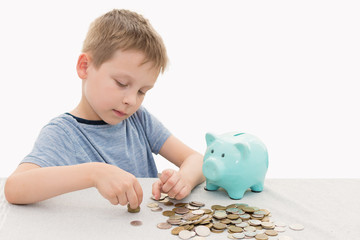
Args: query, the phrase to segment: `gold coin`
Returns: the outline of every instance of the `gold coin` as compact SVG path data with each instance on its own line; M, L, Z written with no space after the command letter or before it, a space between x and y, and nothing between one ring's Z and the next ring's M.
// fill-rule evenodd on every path
M166 206L170 206L174 205L174 203L170 201L166 202L163 204Z
M266 235L271 236L277 236L278 234L278 232L274 230L266 230L265 233Z
M224 232L224 229L218 230L220 229L215 229L213 226L210 230L211 232L216 233L220 233Z
M226 227L226 224L221 223L217 222L218 223L214 223L213 228L217 229L218 230L222 230L226 229L227 225Z
M235 214L231 214L227 215L227 218L231 220L234 220L239 219L239 215Z
M176 202L175 207L184 207L188 204L186 203L177 203Z
M226 207L224 206L218 205L215 205L211 206L211 209L214 210L226 210Z
M255 237L256 240L267 240L268 238L269 237L265 234L257 234Z
M130 204L127 205L128 211L128 212L132 213L136 213L140 212L140 206L136 207L138 208L132 209L130 206Z
M213 211L209 209L201 209L203 210L205 214L212 214Z
M255 211L256 210L252 207L244 207L241 209L247 213L254 213Z
M163 211L162 215L163 213L163 215L168 217L176 215L175 214L175 212L171 211Z
M235 226L231 226L227 229L229 230L233 233L239 233L243 232L243 229L240 227Z
M274 223L268 222L262 222L261 225L264 229L274 229L275 227Z
M220 222L224 224L230 224L231 222L231 220L229 219L222 219Z
M171 233L174 235L178 235L180 231L185 230L185 228L183 227L174 227L176 228L172 229Z

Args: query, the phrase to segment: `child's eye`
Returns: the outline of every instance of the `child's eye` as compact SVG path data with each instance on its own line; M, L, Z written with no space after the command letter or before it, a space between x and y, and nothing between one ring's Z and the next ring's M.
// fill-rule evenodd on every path
M143 92L139 90L138 93L141 95L145 95L145 92Z
M118 85L122 87L126 87L127 85L120 82L116 80L115 80L117 84Z

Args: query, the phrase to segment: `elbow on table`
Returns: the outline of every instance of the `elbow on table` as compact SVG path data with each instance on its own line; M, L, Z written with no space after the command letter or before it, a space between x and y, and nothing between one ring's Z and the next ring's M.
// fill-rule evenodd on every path
M17 186L18 184L16 180L17 179L12 176L8 177L5 183L4 190L5 197L8 202L12 204L20 204L19 197L19 187Z

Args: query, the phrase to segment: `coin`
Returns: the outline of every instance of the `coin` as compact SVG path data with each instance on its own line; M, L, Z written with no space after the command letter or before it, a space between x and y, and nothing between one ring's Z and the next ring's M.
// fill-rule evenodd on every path
M230 226L229 228L228 226L228 230L233 233L240 233L244 231L241 227L234 226Z
M240 239L245 238L245 234L243 233L233 233L232 236L236 239Z
M169 229L173 226L172 225L166 222L164 222L157 224L157 227L160 229Z
M171 216L175 215L175 212L171 211L163 211L162 215L163 213L163 215L168 217Z
M191 201L189 204L196 207L201 207L205 206L205 204L201 202L195 201Z
M261 225L261 221L259 220L249 220L248 223L252 226L257 226Z
M152 208L159 207L159 204L154 202L147 204L147 207Z
M197 235L204 237L209 236L210 234L210 229L208 227L202 226L197 226L196 228L195 226L195 231Z
M181 226L182 227L176 227L173 229L172 229L171 233L174 235L178 235L180 231L185 230L185 228Z
M177 207L179 208L174 208L173 211L178 214L185 214L189 212L190 210L188 208L184 207Z
M188 230L183 230L178 233L180 234L178 234L181 239L186 240L191 238L192 236L191 232Z
M244 207L241 209L247 213L254 213L256 210L252 207Z
M151 208L151 211L156 212L160 212L164 209L160 207L154 207L156 208Z
M245 236L251 238L256 236L258 234L255 232L244 232Z
M130 204L127 205L128 211L128 212L132 213L136 213L140 212L140 206L136 207L138 208L132 209L130 206Z
M257 234L255 237L256 240L267 240L268 238L269 237L265 234Z
M286 231L285 227L275 227L274 230L278 232L285 232Z
M300 231L304 229L304 226L300 224L293 224L289 225L289 228L296 231Z
M200 210L195 210L191 212L196 215L201 215L205 213L204 211L199 209Z
M142 222L138 220L135 220L129 223L133 226L141 226L142 224Z
M271 236L277 236L278 234L278 232L274 230L266 230L265 233L266 235Z
M226 224L220 223L216 222L218 223L214 223L213 228L217 229L218 230L222 230L226 228L227 227Z
M280 227L286 227L287 226L284 222L278 221L276 221L275 224L275 226Z

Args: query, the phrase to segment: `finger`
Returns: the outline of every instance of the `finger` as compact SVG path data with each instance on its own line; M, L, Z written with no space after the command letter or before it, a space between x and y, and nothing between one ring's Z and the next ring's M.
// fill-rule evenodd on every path
M175 173L175 171L171 169L167 169L163 171L160 177L161 182L164 183Z
M175 198L177 194L181 191L184 186L185 185L181 183L181 180L179 180L177 184L168 192L168 196L171 198Z
M166 193L168 193L177 183L180 179L180 175L176 173L173 173L171 177L167 179L168 180L164 183L163 184L162 191Z
M153 183L152 188L152 193L155 199L158 200L159 200L160 196L161 196L161 192L162 184L161 180L157 180L157 181Z
M143 191L141 186L139 182L137 181L135 181L134 186L135 193L137 197L138 201L138 206L142 203L143 197Z
M134 209L138 207L139 205L139 203L137 195L134 189L135 188L129 188L127 192L126 193L127 199L129 203L130 207L130 208Z
M125 206L128 202L127 198L125 193L119 193L117 196L119 204L123 206Z
M119 204L119 201L116 195L115 194L112 196L107 197L107 198L110 202L111 204L115 205Z
M190 194L191 190L188 186L184 186L175 197L178 200L180 200L186 197Z

